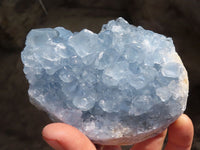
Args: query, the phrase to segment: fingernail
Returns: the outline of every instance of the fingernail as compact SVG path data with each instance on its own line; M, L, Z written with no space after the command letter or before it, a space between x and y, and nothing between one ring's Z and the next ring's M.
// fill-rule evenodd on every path
M45 139L47 138L43 137L48 144L53 148L56 150L65 150L59 142L55 140Z

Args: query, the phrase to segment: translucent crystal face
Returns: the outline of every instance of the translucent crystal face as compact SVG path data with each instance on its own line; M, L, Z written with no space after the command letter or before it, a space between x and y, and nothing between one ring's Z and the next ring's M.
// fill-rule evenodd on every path
M28 92L32 103L48 112L52 118L75 126L96 143L113 145L118 144L132 144L146 139L162 131L180 115L185 110L188 93L188 84L187 73L178 55L175 50L172 39L142 28L131 25L122 18L107 22L109 23L103 26L99 34L97 34L85 29L77 33L74 33L61 27L40 29L32 29L27 36L26 42L26 46L22 52L21 57L24 64L24 70L30 86Z

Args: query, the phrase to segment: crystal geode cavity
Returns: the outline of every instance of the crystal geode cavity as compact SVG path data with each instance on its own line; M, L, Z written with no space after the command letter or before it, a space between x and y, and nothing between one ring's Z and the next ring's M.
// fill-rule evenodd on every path
M182 114L186 107L188 92L188 82L187 73L178 55L175 50L172 39L145 29L128 24L122 17L115 20L110 21L102 27L100 33L96 34L86 29L74 33L61 27L52 28L36 29L31 30L27 36L26 42L26 46L22 52L21 57L24 64L24 72L29 83L29 92L30 99L33 104L49 113L52 119L73 125L90 138L93 142L108 145L131 144L142 141L150 137L154 136L162 131Z

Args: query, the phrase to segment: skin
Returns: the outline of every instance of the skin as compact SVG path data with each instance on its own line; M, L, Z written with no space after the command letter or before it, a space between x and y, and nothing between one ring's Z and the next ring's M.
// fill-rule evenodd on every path
M42 134L43 138L50 146L56 150L121 150L120 146L107 146L95 145L82 133L77 129L67 124L61 123L53 123L44 127ZM157 136L147 140L140 143L135 144L131 149L132 150L160 150L162 149L164 140L166 136L168 129L168 141L166 145L164 150L190 150L192 145L194 130L193 125L191 120L187 115L183 114L162 133L158 135Z

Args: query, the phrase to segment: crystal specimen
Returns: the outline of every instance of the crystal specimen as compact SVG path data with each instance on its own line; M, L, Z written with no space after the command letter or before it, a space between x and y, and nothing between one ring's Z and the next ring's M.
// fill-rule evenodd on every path
M131 25L122 18L108 22L103 28L98 35L86 29L74 33L61 27L52 28L36 29L31 30L28 35L26 41L26 46L22 52L21 57L24 64L24 70L30 86L28 91L30 99L33 104L49 113L52 119L70 124L77 128L90 138L93 142L101 144L117 145L122 144L131 144L142 141L156 135L162 131L182 114L186 107L188 92L188 84L187 73L178 55L175 50L172 39L145 29Z

